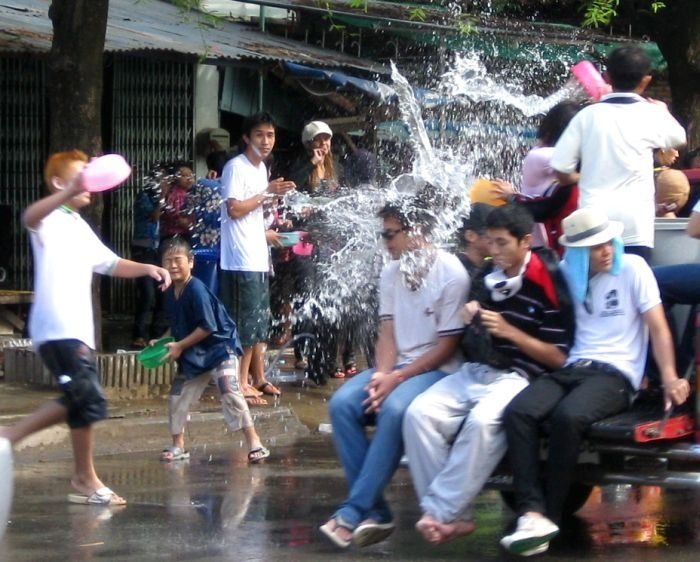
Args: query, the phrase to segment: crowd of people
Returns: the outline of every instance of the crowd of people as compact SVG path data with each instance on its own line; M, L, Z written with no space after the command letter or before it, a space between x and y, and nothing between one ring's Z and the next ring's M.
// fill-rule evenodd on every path
M585 108L557 106L543 120L538 144L524 161L522 191L507 182L494 181L486 200L496 206L475 205L459 232L467 245L460 258L468 277L430 244L431 219L387 206L381 212L387 249L394 259L382 270L377 364L337 390L329 405L335 445L346 475L349 494L319 530L337 547L365 546L385 540L395 529L394 517L383 493L405 450L422 515L414 527L428 543L438 544L471 534L476 527L471 504L502 457L507 453L513 473L518 517L515 530L500 541L511 554L530 556L548 551L550 541L556 537L585 431L595 422L628 408L644 382L649 337L667 409L688 399L691 385L677 372L673 341L662 303L659 284L650 266L656 212L654 161L670 164L685 141L685 132L663 104L641 97L650 80L651 63L641 48L623 47L610 53L606 75L613 92ZM429 267L412 276L400 269L403 253L422 252ZM549 427L549 456L541 474L540 439L543 423ZM687 274L683 288L674 287L681 303L698 296ZM678 282L678 270L665 275ZM535 228L534 216L547 227Z
M139 279L133 344L142 348L169 329L168 356L178 365L169 400L171 444L160 455L167 462L188 458L184 435L189 408L212 380L220 392L224 418L232 431L243 431L252 464L271 455L256 432L249 408L281 393L265 376L265 352L272 322L270 278L274 272L275 314L281 317L280 343L291 341L296 332L311 330L313 345L295 345L297 364L319 383L330 375L345 379L328 404L335 446L347 479L348 495L319 529L336 547L367 546L384 540L395 530L395 519L383 494L405 451L422 514L414 527L427 542L437 545L472 533L476 527L472 505L491 472L506 454L511 458L518 512L517 527L500 542L511 553L527 556L543 553L558 533L581 442L590 424L628 408L643 385L649 339L667 408L688 400L690 385L677 371L673 339L661 301L697 304L695 264L651 269L655 214L677 210L655 193L655 162L668 167L685 141L685 132L663 104L641 97L650 80L650 59L638 47L623 47L610 53L606 76L614 91L588 107L560 103L542 120L537 144L525 158L521 186L493 181L494 205L474 202L458 233L463 245L457 256L436 246L429 190L384 204L377 214L388 257L379 279L377 337L369 368L357 374L352 324L325 317L320 309L299 320L302 301L324 282L317 271L318 256L333 251L333 241L319 237L283 245L285 231L313 231L322 211L312 207L295 215L282 207L283 196L294 189L314 197L336 197L343 184L331 147L334 131L323 121L308 122L301 135L304 151L287 176L272 177L266 164L276 144L276 128L271 116L262 112L243 121L241 153L229 159L217 149L207 178L197 181L188 162L155 166L134 205L133 261L119 258L104 246L77 213L91 201L79 177L88 157L77 151L54 154L45 167L49 195L28 207L23 217L35 252L36 296L29 323L33 343L60 385L62 397L0 433L13 443L48 425L67 421L71 431L75 462L70 501L104 505L127 503L98 478L92 459L92 426L107 414L96 368L90 290L92 273ZM356 147L346 166L351 185L371 183L376 163L370 153ZM197 277L197 250L216 250L219 278L208 283ZM539 446L541 426L549 423L549 454L542 472ZM691 236L700 234L700 203L688 224Z

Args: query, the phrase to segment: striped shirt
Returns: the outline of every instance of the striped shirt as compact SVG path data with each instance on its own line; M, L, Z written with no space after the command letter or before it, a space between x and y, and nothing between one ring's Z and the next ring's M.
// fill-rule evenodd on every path
M493 301L490 292L484 285L484 278L491 270L490 264L475 278L469 300L477 300L483 308L499 312L508 323L538 340L555 345L564 353L568 353L573 336L566 327L550 274L541 259L533 252L525 273L521 289L514 295L502 301ZM483 328L478 326L466 329L462 347L468 361L475 361L488 364L498 368L511 369L525 376L535 377L549 369L526 354L509 340L492 336ZM488 342L482 340L490 340L490 349L486 353L484 349L489 347Z

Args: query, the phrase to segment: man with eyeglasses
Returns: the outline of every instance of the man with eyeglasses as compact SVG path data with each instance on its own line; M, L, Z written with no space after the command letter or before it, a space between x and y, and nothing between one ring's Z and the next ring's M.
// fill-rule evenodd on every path
M351 379L336 391L329 406L334 442L348 480L349 494L332 516L319 530L338 548L371 545L388 537L395 529L394 517L382 493L398 466L403 453L401 428L405 410L416 396L459 367L458 345L463 329L460 311L469 289L469 278L457 257L436 248L430 241L434 217L423 210L425 204L417 198L403 206L388 204L378 213L384 224L381 235L393 260L384 267L380 277L379 335L376 344L376 368L367 370ZM376 426L372 439L367 435L366 428L371 425Z
M465 329L462 346L467 362L456 372L436 383L415 399L404 416L403 433L412 479L423 513L415 527L427 542L437 545L471 533L476 529L471 504L506 451L506 439L501 420L505 406L535 378L548 370L563 366L571 342L573 317L565 282L557 268L558 261L552 252L531 250L533 218L525 208L514 202L492 210L485 220L491 260L474 279L469 301L462 310Z
M511 553L526 556L545 552L559 530L558 526L573 477L584 432L595 422L618 413L628 407L642 380L647 354L649 335L653 345L653 352L661 377L667 409L688 399L690 389L688 381L677 376L671 335L664 313L657 284L650 268L641 257L623 252L623 223L609 220L605 213L591 208L580 208L562 221L564 233L559 242L566 248L563 265L575 304L576 320L575 341L564 368L540 377L514 399L506 409L504 419L519 516L516 531L501 540L501 545ZM541 425L546 418L550 426L548 454L544 483L541 478L539 446Z

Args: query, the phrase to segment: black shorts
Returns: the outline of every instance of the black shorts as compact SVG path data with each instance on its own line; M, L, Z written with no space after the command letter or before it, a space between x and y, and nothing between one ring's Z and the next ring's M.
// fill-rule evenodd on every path
M58 401L68 409L67 423L70 428L78 428L88 426L107 417L107 401L97 371L96 359L93 351L86 345L78 340L58 340L44 343L39 348L39 353L43 361L56 380L64 395Z

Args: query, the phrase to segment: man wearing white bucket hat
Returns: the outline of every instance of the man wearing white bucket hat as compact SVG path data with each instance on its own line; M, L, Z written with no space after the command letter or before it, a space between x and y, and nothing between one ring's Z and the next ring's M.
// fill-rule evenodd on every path
M690 392L688 381L677 377L672 340L653 273L641 257L623 253L622 224L609 220L603 212L589 208L581 208L562 221L564 233L559 242L566 247L563 266L575 305L576 317L575 341L564 368L536 379L508 405L504 418L519 517L516 532L501 539L501 544L512 553L527 556L546 552L550 540L559 533L557 525L572 481L583 434L594 422L617 413L628 407L643 378L649 335L664 389L666 407L685 402ZM540 478L539 437L543 420L550 423L549 453L543 486Z

